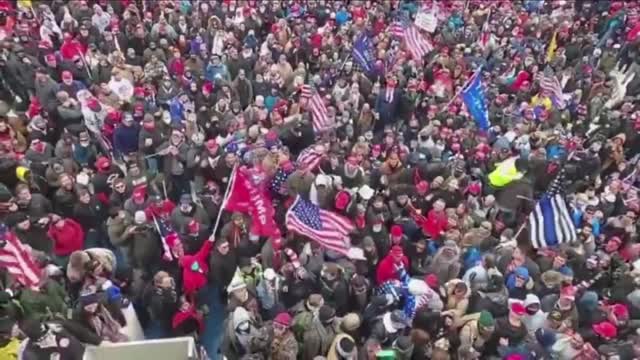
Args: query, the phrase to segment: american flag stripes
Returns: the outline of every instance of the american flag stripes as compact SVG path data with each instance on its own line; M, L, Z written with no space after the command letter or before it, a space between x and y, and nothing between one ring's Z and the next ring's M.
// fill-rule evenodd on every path
M490 20L491 16L492 8L489 8L489 13L483 24L480 35L478 41L479 45L483 50L487 48L489 45L492 38L492 34L489 27Z
M418 28L414 25L409 25L405 30L405 40L406 44L414 59L422 59L426 55L433 50L433 48L430 43L420 32Z
M3 241L0 244L0 267L4 268L17 281L25 287L36 287L40 281L41 270L32 258L30 249L22 243L15 234L4 229L1 236Z
M298 156L296 162L298 169L301 170L310 172L315 170L319 165L324 155L324 154L316 150L314 144L304 149Z
M350 246L350 241L348 235L355 227L351 221L335 213L320 208L309 201L305 200L298 196L293 204L287 212L285 221L287 229L294 232L307 237L317 242L326 248L344 254L348 253Z
M562 186L564 175L564 169L562 169L552 184L550 189L538 202L529 217L529 224L530 240L533 247L537 249L559 245L565 243L575 242L577 239L577 235L575 227L563 196L560 192Z
M559 109L563 109L566 107L566 103L562 89L562 86L553 72L550 66L547 66L539 80L540 88L544 91L548 93L551 100L554 106Z
M433 50L433 47L420 31L410 20L406 14L401 14L396 22L392 23L389 28L389 32L393 35L404 40L407 48L415 59L421 59L426 55Z
M327 109L322 98L318 92L313 89L310 85L303 85L301 88L301 98L305 98L308 99L309 106L312 116L312 125L315 132L319 132L331 128L333 124L328 114Z

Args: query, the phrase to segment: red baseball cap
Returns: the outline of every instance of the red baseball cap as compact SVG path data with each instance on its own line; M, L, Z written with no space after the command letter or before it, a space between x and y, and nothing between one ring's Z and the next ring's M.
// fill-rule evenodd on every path
M403 230L401 226L399 225L393 225L391 228L391 236L394 237L402 237L403 235Z
M617 337L617 328L611 323L607 321L603 321L605 322L598 323L593 325L592 328L595 333L601 337L608 339L611 339Z
M524 316L526 312L526 308L523 304L523 303L516 301L511 304L510 309L514 314L522 316L523 314Z
M421 180L416 186L418 192L422 194L427 192L429 189L429 184L427 181Z
M95 165L97 169L103 169L101 170L107 169L109 168L111 164L110 160L106 157L102 156L104 157L99 157L96 161Z
M96 98L89 98L86 103L88 108L92 110L97 112L101 110L101 106L99 102Z
M404 253L402 247L396 245L392 247L390 253L393 256L404 256Z
M145 189L143 188L139 188L135 190L132 195L135 200L140 200L144 199L145 193Z
M425 276L424 280L425 282L429 287L433 289L437 289L439 286L439 282L438 277L434 274L429 274Z

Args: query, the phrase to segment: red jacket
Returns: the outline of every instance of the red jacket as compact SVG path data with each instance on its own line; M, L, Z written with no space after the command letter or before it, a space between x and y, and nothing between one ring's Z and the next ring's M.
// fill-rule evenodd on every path
M74 39L72 40L64 41L60 48L60 52L63 59L68 61L72 60L76 56L81 56L84 54L83 47L81 43Z
M387 255L384 259L379 262L376 274L376 281L378 285L390 280L400 280L397 274L396 265L394 264L394 260L391 255ZM408 269L409 262L407 257L403 255L402 262L405 269Z
M84 231L79 223L69 218L64 218L64 227L59 228L54 225L49 226L48 235L54 242L54 247L53 251L56 256L69 256L73 251L82 250L84 245Z
M426 219L422 224L422 228L424 233L428 234L431 238L436 239L439 237L441 232L445 231L448 225L448 221L445 213L443 212L438 213L438 212L432 209L429 212Z
M212 241L207 240L198 252L192 255L184 255L179 262L183 272L183 289L186 295L194 294L204 286L207 284L208 264L207 258L213 245Z

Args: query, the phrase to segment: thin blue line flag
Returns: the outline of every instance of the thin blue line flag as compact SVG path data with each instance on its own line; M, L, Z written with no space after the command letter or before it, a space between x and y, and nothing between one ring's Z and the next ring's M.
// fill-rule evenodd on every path
M370 37L366 33L362 33L356 40L353 48L352 55L357 63L365 72L370 73L374 70L375 63L375 59L372 41Z
M486 98L483 86L481 80L481 68L473 76L473 78L467 86L462 91L462 97L468 111L474 119L479 129L486 130L490 127L490 123L488 115L488 110Z

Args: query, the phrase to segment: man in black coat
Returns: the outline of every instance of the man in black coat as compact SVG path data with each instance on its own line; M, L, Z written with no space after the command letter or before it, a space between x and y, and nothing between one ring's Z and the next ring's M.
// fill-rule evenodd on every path
M22 331L28 336L23 345L24 350L20 359L31 360L49 359L72 360L81 360L84 356L85 348L77 336L83 337L82 341L89 343L100 343L100 339L83 339L89 336L90 332L78 332L78 334L58 323L42 323L36 320L25 320L20 326Z
M226 238L221 237L216 242L215 247L210 256L209 261L209 283L221 291L223 295L227 293L222 290L227 288L234 276L237 265L237 261L235 253L231 250L229 242Z

